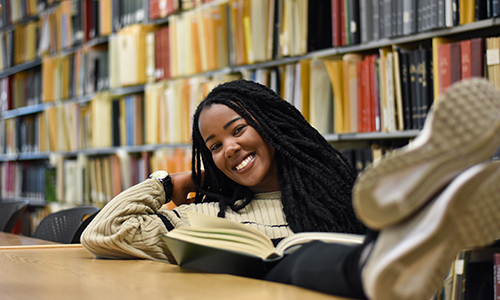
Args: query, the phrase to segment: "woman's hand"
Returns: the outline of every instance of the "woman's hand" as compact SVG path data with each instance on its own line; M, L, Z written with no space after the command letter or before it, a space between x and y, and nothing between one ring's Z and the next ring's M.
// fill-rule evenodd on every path
M188 204L194 202L194 198L188 198L189 193L196 192L196 189L191 177L192 171L185 171L187 172L172 173L170 174L173 186L172 199L173 203L178 206L182 204Z

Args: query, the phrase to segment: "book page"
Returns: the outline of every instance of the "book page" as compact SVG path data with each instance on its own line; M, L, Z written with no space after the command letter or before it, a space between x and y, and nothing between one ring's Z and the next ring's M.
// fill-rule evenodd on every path
M274 247L272 241L263 233L249 226L236 222L226 219L208 216L206 215L190 211L186 212L191 226L199 229L208 228L220 228L235 229L255 235L256 237L260 237L261 240L265 240L270 247Z
M292 235L285 238L276 246L276 252L281 255L288 249L294 246L302 244L307 243L314 240L318 240L329 243L354 244L361 244L364 239L364 235L348 234L339 233L321 232L304 232Z
M225 249L245 253L263 258L266 258L275 252L274 247L262 243L262 241L253 237L256 237L248 233L240 230L230 229L210 229L215 231L200 230L190 227L184 227L180 228L177 228L165 234L166 236L201 245Z

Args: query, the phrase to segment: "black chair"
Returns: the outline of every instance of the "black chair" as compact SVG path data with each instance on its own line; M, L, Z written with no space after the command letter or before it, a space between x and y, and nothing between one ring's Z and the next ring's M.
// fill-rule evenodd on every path
M99 212L99 210L97 211L83 220L83 221L76 231L71 242L71 244L76 244L80 243L80 239L81 235L85 229L95 217Z
M99 211L99 208L91 206L86 206L82 207L76 207L49 214L40 222L32 236L32 237L65 244L75 243L79 243L81 233L83 232L82 226L88 225L86 219L94 215Z
M18 221L22 214L28 207L29 201L23 200L17 201L10 201L0 202L0 231L5 232L12 232L13 229L17 221Z

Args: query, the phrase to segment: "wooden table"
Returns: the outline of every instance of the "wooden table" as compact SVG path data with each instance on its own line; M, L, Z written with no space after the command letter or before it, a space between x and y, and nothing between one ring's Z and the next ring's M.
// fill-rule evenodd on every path
M54 242L53 242L34 238L15 234L3 232L0 232L0 247L15 246L24 246L28 245L32 246L41 245L50 245L59 244Z
M310 300L333 299L337 300L346 298L336 297L292 286L230 275L197 273L167 263L149 260L119 260L97 259L80 245L53 245L49 247L36 248L24 247L5 249L0 248L0 298L4 300L17 299L73 299L103 299L107 300L120 299L217 299L282 300L306 299Z

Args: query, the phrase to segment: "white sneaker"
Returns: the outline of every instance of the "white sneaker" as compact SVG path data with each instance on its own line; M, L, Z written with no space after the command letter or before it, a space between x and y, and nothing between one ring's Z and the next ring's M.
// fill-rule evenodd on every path
M358 218L369 227L378 230L397 223L407 218L429 200L456 176L467 168L490 159L495 151L500 145L500 90L485 79L473 79L460 82L451 86L443 96L434 104L433 111L429 113L422 131L413 143L380 160L377 164L368 167L359 177L354 186L353 203Z
M449 184L447 188L420 211L404 222L384 229L380 232L372 253L362 271L362 279L365 292L369 299L374 300L396 299L401 300L429 300L440 287L457 253L462 249L479 247L491 244L500 237L500 161L483 163L472 167L461 174Z

